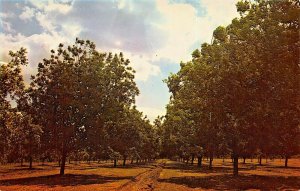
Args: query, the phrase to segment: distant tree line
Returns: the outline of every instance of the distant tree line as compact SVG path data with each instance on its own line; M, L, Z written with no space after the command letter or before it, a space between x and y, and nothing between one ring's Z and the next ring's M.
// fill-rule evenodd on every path
M181 63L181 68L178 73L170 75L166 81L172 95L167 108L167 113L165 117L157 119L155 123L158 124L162 147L162 156L180 158L192 163L197 157L199 167L204 156L209 158L209 167L212 168L213 157L229 157L233 158L234 175L238 175L238 159L258 157L260 165L262 157L284 157L286 168L291 155L299 154L300 128L299 123L300 97L299 32L299 1L293 0L274 1L268 0L260 1L241 1L237 3L237 9L241 17L233 19L231 24L225 27L221 26L215 29L211 43L203 43L200 50L195 50L192 54L192 60L186 63Z
M36 75L31 76L31 84L25 84L21 69L29 63L26 54L26 49L22 48L16 52L10 51L11 62L0 65L0 163L28 161L31 169L33 160L44 161L59 161L60 167L60 175L64 174L66 160L100 160L109 159L114 160L114 166L118 165L116 160L123 160L123 166L128 159L139 161L153 159L159 155L157 146L158 138L156 132L146 117L134 107L135 97L140 93L133 78L135 72L129 65L129 60L124 58L123 54L102 53L96 50L95 44L88 40L76 39L75 45L66 47L60 43L57 50L51 50L51 56L38 64L38 70Z

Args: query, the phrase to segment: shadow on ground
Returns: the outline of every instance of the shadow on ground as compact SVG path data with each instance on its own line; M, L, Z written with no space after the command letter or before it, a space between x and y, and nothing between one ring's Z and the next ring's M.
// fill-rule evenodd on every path
M91 175L90 175L67 174L62 176L58 175L41 176L37 177L24 178L12 179L4 180L0 180L0 185L35 185L56 186L76 186L81 185L98 184L102 184L115 181L118 180L126 179L130 179L134 178L130 176L126 177L113 177L109 176Z
M33 172L45 170L46 169L40 168L35 167L31 169L30 169L26 167L27 168L15 168L0 170L0 177L1 175L1 174L12 173L12 172L17 173L19 173L23 171L28 171Z
M183 185L192 188L214 189L215 190L226 190L230 189L239 190L255 189L266 190L270 190L295 189L300 189L300 177L291 177L269 176L247 175L240 175L239 177L235 177L232 175L215 175L213 176L197 177L193 176L193 177L189 176L181 177L173 177L169 179L160 179L159 182L171 183Z
M234 165L230 162L224 162L223 161L222 166L218 165L213 165L211 170L208 167L207 161L203 163L201 167L198 167L197 164L193 164L193 165L180 162L176 162L171 164L167 164L164 168L167 169L171 169L180 170L181 172L185 172L214 173L232 173L233 170L232 165ZM300 170L300 167L292 167L276 166L269 164L264 164L262 165L250 163L239 163L239 170L242 171L248 171L255 170L258 168L264 169L264 170L268 169L272 170L273 169L283 169Z
M164 169L168 169L179 170L182 172L188 172L205 173L227 173L232 172L232 168L228 166L213 166L212 169L209 169L209 168L206 164L199 167L197 165L193 165L182 163L174 163L172 164L166 164L168 165L164 166ZM239 168L242 170L244 170L244 168ZM248 170L248 168L245 168L245 170Z
M245 190L249 189L270 190L282 190L287 189L300 190L300 176L280 176L280 172L277 176L267 175L258 175L248 174L247 171L251 170L255 170L260 167L265 170L277 168L297 170L300 169L299 167L291 167L287 168L267 165L264 167L254 164L241 164L239 168L241 172L237 178L232 175L232 163L228 162L223 163L222 162L223 166L218 165L213 167L213 169L208 168L207 164L201 166L201 168L196 165L189 165L182 163L178 162L174 162L166 165L163 169L174 169L184 174L178 177L177 175L166 179L159 179L158 181L162 183L169 183L186 186L192 188L197 188L219 190ZM189 174L185 177L184 173L188 173L205 174L204 176L192 176Z
M268 165L270 166L266 166L269 168L280 169L286 169L299 170L300 172L300 167L290 167L278 166L274 166Z

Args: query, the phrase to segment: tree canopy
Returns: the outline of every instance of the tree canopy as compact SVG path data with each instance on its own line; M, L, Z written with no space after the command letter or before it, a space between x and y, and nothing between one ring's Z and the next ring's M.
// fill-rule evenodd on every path
M209 168L213 169L213 158L218 157L231 157L233 161L233 174L238 176L238 159L257 157L261 161L261 157L284 157L286 168L288 164L288 158L300 153L300 111L299 18L299 2L295 0L276 1L266 0L249 1L241 0L236 5L240 17L235 19L227 26L219 26L214 30L211 43L204 43L197 49L192 52L190 61L180 63L180 70L165 80L171 94L166 115L157 117L153 124L135 107L135 98L140 94L135 79L135 72L123 53L107 53L97 50L95 44L89 40L76 39L73 45L59 44L57 50L50 50L50 56L44 59L38 64L37 73L31 76L30 84L25 84L22 73L22 67L28 65L27 51L23 48L15 52L9 51L10 61L0 65L0 163L29 161L30 169L34 160L60 161L60 174L64 175L66 160L113 160L116 167L118 160L122 159L125 166L128 159L139 161L166 157L176 159L182 159L193 164L197 157L200 168L203 156L209 158Z
M299 25L297 15L299 8L296 1L259 1L253 2L241 1L236 4L241 17L235 18L230 25L217 27L213 33L213 40L211 44L203 43L200 50L195 50L192 54L192 61L185 63L181 63L181 70L176 74L170 75L166 82L172 95L167 110L167 114L164 122L165 134L165 150L170 151L169 147L177 148L176 152L178 156L187 154L189 146L198 146L204 149L204 153L211 158L215 155L220 156L229 153L234 159L234 174L238 175L238 158L243 157L280 155L286 157L286 162L291 155L299 153L299 83L300 79L299 62ZM177 149L184 145L189 145L182 149ZM188 158L194 155L189 152Z

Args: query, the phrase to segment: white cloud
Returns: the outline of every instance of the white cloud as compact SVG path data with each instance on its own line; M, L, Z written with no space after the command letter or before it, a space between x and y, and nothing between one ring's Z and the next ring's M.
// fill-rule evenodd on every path
M117 9L121 9L125 8L126 4L126 1L124 0L119 0L118 3L117 7L119 8Z
M44 10L47 12L58 12L64 14L66 14L71 10L72 6L67 4L55 3L51 2L53 3L49 3L46 7L45 5Z
M39 34L35 34L28 37L24 36L19 33L16 35L6 34L0 33L0 41L2 42L2 46L6 49L0 49L0 61L4 62L8 62L10 58L9 59L8 53L10 49L14 51L18 50L22 47L26 48L28 53L29 65L23 69L23 74L28 77L32 74L36 73L37 68L37 64L44 58L48 57L51 49L56 49L59 43L69 42L69 40L61 36L57 33L53 34L43 33ZM27 82L30 79L26 78Z
M156 76L160 74L161 72L159 66L151 64L151 62L150 58L145 57L136 55L130 55L128 58L130 59L132 67L136 70L136 76L135 74L136 80L145 81L147 81L150 76Z
M81 32L80 27L80 26L75 24L75 22L71 23L61 23L59 19L67 14L71 9L72 11L72 4L60 3L56 1L50 0L52 1L46 1L30 0L30 1L35 8L31 8L25 7L25 11L20 15L20 19L22 15L23 19L33 18L31 17L35 15L36 20L37 20L42 28L46 31L50 33L55 32L59 25L61 27L66 31L63 31L64 35L64 36L69 37L69 35L77 34Z
M3 48L0 49L1 60L4 61L2 60L6 61L2 58L7 57L4 55L7 55L9 50L18 50L16 49L20 48L20 41L24 39L26 37L19 33L16 35L0 33L0 38L1 46L4 47L5 47L5 49Z
M13 13L6 13L0 12L0 18L2 19L11 18L15 16Z
M23 12L19 15L19 18L25 21L32 20L32 19L35 15L35 9L33 8L27 7L27 6L23 8Z
M56 26L53 24L52 19L49 18L48 15L42 12L37 12L36 14L36 18L40 25L41 26L42 26L45 31L51 32L55 32Z
M105 51L109 51L113 53L117 53L122 52L125 58L130 60L130 66L136 71L135 76L135 80L144 82L148 80L150 76L157 76L161 74L161 71L159 66L152 64L152 59L149 55L145 54L139 54L141 55L133 54L131 53L123 50L117 49L109 49Z
M162 116L165 115L165 111L166 113L165 109L161 109L152 107L139 107L138 105L137 109L143 112L144 115L147 115L147 118L151 120L149 121L153 121L152 122L156 119L158 115Z
M206 10L207 15L205 16L207 20L211 21L213 23L211 24L224 25L229 24L234 17L238 17L239 16L236 10L236 6L235 6L238 1L239 0L225 0L227 1L221 0L213 0L215 1L207 0L201 0L201 3L202 5Z
M181 62L180 61L189 59L189 50L190 46L194 44L199 38L199 35L201 28L199 24L199 19L197 16L196 9L192 5L188 4L171 4L164 0L157 0L158 9L163 15L164 22L159 25L162 30L167 34L167 41L164 47L159 50L158 49L159 57L167 58L177 63Z
M157 0L158 9L162 15L164 22L158 24L161 30L165 32L167 37L167 41L165 44L165 46L158 50L159 55L156 59L166 58L171 60L176 63L179 63L181 61L186 61L191 59L191 49L194 44L198 41L202 42L210 42L212 35L213 31L217 26L222 25L228 25L233 18L238 16L236 11L235 4L238 0L217 0L213 1L209 0L202 0L201 3L202 7L206 10L206 15L202 16L197 15L197 9L190 4L184 3L179 3L177 4L168 2L167 0Z
M30 0L31 4L32 4L37 8L46 12L58 12L63 14L67 14L72 8L72 3L65 3L52 0L46 1L34 0ZM69 2L68 0L67 2Z
M2 29L6 32L11 33L15 33L16 32L13 28L12 30L11 23L8 22L3 20L0 20L0 25Z
M116 40L114 44L118 47L122 45L122 42L118 40L117 41Z
M74 39L79 36L79 34L83 31L82 27L78 24L69 22L70 23L65 23L61 26L63 30L61 31L63 32L61 32L63 36L69 37L73 37Z

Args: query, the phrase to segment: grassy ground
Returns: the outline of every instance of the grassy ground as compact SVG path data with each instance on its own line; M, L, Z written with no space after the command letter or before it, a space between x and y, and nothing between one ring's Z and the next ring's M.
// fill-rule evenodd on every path
M102 191L113 190L130 181L136 176L148 170L152 166L148 165L130 165L126 167L122 167L112 168L112 163L103 163L99 164L95 162L90 164L85 163L77 164L67 164L65 174L66 175L60 178L59 172L59 168L56 163L48 163L44 166L35 164L34 169L29 171L27 167L22 167L18 164L10 165L0 166L0 191L6 191L17 190L22 191L33 190L60 191L79 190L77 191L88 190Z
M270 190L300 190L300 159L293 159L289 161L289 168L283 168L284 162L277 159L274 161L269 161L261 166L258 165L256 161L250 162L250 160L245 164L239 163L239 177L233 177L232 172L232 165L231 160L225 160L225 163L220 159L215 159L213 162L213 170L209 170L207 166L208 165L206 161L204 161L204 165L200 170L196 165L188 165L169 160L160 174L156 190L162 191L175 190L181 191L192 190Z
M283 168L284 161L279 160L264 162L262 166L258 166L256 161L251 162L248 159L245 164L240 163L240 177L232 177L232 165L231 160L226 159L224 163L220 158L213 161L213 170L207 169L207 161L203 161L203 166L200 170L196 165L188 165L178 162L168 160L159 172L159 176L152 176L156 179L154 185L150 190L159 191L164 191L209 190L300 190L300 159L291 159L289 162L289 168ZM115 190L130 182L135 182L137 186L139 178L134 177L147 178L147 173L144 172L156 169L153 164L131 165L124 167L112 168L112 163L103 163L99 164L94 162L90 164L85 163L77 164L68 164L66 168L66 175L62 177L59 176L59 168L56 163L48 163L43 166L40 164L35 164L33 170L28 170L28 167L22 167L18 164L0 166L0 191L7 191L16 190L23 191L34 190L59 191L80 190L78 191L89 190Z

